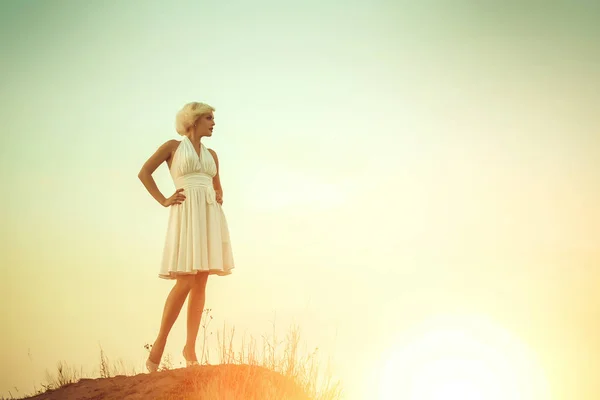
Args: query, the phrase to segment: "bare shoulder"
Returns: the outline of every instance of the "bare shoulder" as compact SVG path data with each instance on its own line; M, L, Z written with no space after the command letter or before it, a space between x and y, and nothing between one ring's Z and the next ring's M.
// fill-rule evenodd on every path
M158 152L163 154L167 157L169 157L173 154L174 154L178 147L181 142L180 140L172 139L165 142L159 147Z
M166 149L173 150L177 148L177 147L181 142L180 140L172 139L171 139L162 144L161 147Z
M214 150L211 148L207 148L208 150L216 160L218 158L216 153L215 150Z
M180 142L174 139L173 140L169 140L160 145L156 151L152 154L144 164L141 171L151 174L155 171L162 162L167 161L168 164L175 150Z
M219 170L219 160L216 153L213 149L209 148L207 148L208 150L211 154L215 162L217 169L217 174Z

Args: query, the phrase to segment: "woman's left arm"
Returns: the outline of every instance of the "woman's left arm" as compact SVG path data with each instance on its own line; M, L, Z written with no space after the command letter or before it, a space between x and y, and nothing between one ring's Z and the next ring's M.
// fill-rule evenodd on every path
M217 155L215 151L211 149L208 149L212 155L215 161L217 170L216 174L213 178L213 186L216 193L216 199L218 203L222 205L223 201L223 191L222 186L220 181L219 168L219 163Z

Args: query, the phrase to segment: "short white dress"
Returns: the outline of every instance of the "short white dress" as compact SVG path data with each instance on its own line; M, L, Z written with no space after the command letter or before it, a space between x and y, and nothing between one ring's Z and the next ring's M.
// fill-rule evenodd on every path
M194 274L201 272L218 275L229 275L234 267L234 263L228 226L222 207L216 200L216 195L212 181L217 172L215 160L209 150L202 143L199 157L190 139L185 135L174 154L170 171L176 189L184 188L183 193L186 197L181 204L170 206L168 225L159 277L166 279L175 279L182 274Z

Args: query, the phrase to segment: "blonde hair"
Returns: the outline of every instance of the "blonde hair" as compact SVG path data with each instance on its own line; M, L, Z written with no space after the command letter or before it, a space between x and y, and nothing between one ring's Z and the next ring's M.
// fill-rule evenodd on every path
M190 127L194 125L195 121L202 115L215 111L213 107L207 104L198 102L191 102L184 105L180 111L176 115L176 119L175 123L176 131L181 135L185 135Z

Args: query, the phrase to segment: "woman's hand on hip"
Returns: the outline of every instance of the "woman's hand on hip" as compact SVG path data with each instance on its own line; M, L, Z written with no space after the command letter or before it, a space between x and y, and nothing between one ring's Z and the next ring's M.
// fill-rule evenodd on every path
M163 202L163 206L168 207L172 205L177 205L182 203L185 199L186 198L184 194L182 193L184 189L182 187L181 189L177 189L174 194Z

